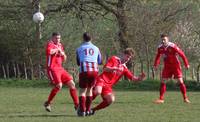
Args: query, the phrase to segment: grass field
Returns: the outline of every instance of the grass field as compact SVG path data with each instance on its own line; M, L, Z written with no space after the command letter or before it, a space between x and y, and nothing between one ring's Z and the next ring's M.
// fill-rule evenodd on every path
M53 111L49 113L45 111L43 107L43 103L49 94L50 88L22 88L4 87L0 87L0 122L64 122L62 121L69 122L200 122L200 92L188 92L189 97L192 102L191 104L187 104L183 103L182 98L180 92L174 91L168 91L166 94L166 98L165 103L161 105L153 104L152 101L158 97L158 91L116 91L116 102L107 108L101 111L96 112L95 116L87 117L77 117L73 107L72 101L66 88L62 88L64 89L56 96L53 106ZM100 101L100 97L94 101L94 105Z

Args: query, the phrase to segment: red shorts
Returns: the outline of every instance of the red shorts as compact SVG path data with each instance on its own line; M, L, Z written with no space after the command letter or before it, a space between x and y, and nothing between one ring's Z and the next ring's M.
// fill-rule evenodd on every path
M63 68L57 68L55 69L47 69L47 73L50 80L52 84L56 84L55 85L59 83L67 84L69 81L73 80L73 77Z
M162 78L167 78L165 79L169 78L172 78L173 75L175 79L176 78L181 78L182 76L182 71L180 66L176 66L172 67L164 67L163 71L162 72Z
M102 90L101 95L104 96L110 94L112 94L113 93L112 86L105 84L105 81L103 79L99 78L97 78L96 83L95 87L96 86L101 86L102 88Z
M79 87L82 88L90 88L94 86L95 84L95 80L98 75L98 72L83 72L79 74Z

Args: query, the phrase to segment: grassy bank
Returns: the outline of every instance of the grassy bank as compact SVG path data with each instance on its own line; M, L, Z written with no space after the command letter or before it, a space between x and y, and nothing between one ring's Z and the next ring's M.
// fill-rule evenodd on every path
M115 89L122 90L126 89L127 90L147 90L145 91L152 90L150 91L159 89L160 81L158 80L153 80L149 79L138 83L134 83L130 81L124 80L120 81L116 86L114 86ZM32 80L14 79L0 79L0 86L7 87L32 87L36 88L45 87L49 87L49 81L47 80ZM186 87L187 85L188 90L195 91L200 91L200 84L195 81L191 81L185 81ZM179 90L179 88L178 84L174 81L169 81L167 84L167 89L170 90Z

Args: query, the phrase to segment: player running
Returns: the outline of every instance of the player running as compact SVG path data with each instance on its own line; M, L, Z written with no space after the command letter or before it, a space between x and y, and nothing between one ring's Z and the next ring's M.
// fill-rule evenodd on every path
M77 48L76 53L77 60L77 64L80 68L79 79L79 85L80 89L79 94L79 99L80 103L79 104L79 108L77 111L77 115L80 116L84 116L89 114L90 112L92 101L92 89L95 83L95 78L97 77L98 73L98 65L101 64L102 64L102 59L101 54L99 48L94 45L91 41L91 35L90 37L89 33L85 32L83 35L83 42L79 48Z
M51 104L53 99L56 95L61 89L63 84L68 86L69 88L70 94L73 100L75 109L77 108L79 103L78 102L77 90L76 89L75 84L71 75L62 67L62 63L65 61L67 57L64 51L63 45L61 43L61 37L60 33L56 32L54 32L53 34L52 32L52 37L48 42L46 48L47 73L52 85L54 86L51 91L49 95L48 99L44 104L45 109L49 112L51 111Z
M155 58L154 64L154 68L156 69L160 62L160 57L163 56L164 66L163 70L162 71L161 81L160 88L160 95L159 99L156 100L155 103L160 104L160 103L164 103L164 94L166 91L166 82L169 78L170 80L173 76L173 78L177 79L178 82L180 87L180 90L183 95L184 102L189 103L191 103L190 102L186 94L186 87L183 80L182 71L180 62L178 58L178 54L181 57L184 63L186 68L188 69L189 68L189 64L187 59L184 53L178 46L173 43L169 41L169 36L166 34L162 34L161 37L161 41L162 41L157 50L157 54Z
M134 52L132 48L126 48L124 52L118 57L119 56L112 56L112 57L108 59L107 63L104 65L103 72L97 77L93 95L93 99L95 99L97 95L101 95L103 100L100 104L93 108L92 109L91 114L94 114L95 111L102 109L107 107L115 101L115 97L112 89L113 85L114 85L119 81L122 76L126 76L129 79L133 81L140 81L144 79L145 75L143 72L139 77L137 77L131 73L126 66L126 64L133 56L134 58Z

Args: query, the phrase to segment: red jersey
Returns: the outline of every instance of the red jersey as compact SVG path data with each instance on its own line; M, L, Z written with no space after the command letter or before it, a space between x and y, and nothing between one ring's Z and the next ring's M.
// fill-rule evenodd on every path
M160 62L160 57L163 56L164 63L164 67L180 67L180 62L178 58L178 54L181 57L184 63L185 67L188 67L189 65L188 61L183 51L177 46L174 43L170 42L169 42L168 46L164 46L163 44L159 45L158 49L157 50L157 54L154 62L154 66L158 66Z
M61 43L57 44L56 45L53 41L49 40L51 41L48 41L46 48L46 60L47 68L52 68L50 69L54 68L58 68L62 67L62 63L64 60L64 58L60 53L50 54L51 49L55 49L59 48L63 50L61 51L64 51L63 45Z
M108 59L107 63L103 66L106 67L110 68L109 67L120 69L113 72L111 72L103 71L103 73L99 75L97 79L103 79L105 85L108 85L112 87L113 85L117 83L122 76L125 75L128 79L133 80L137 79L138 78L134 76L128 69L125 64L122 64L120 58L118 58L117 56L113 56L109 59Z

